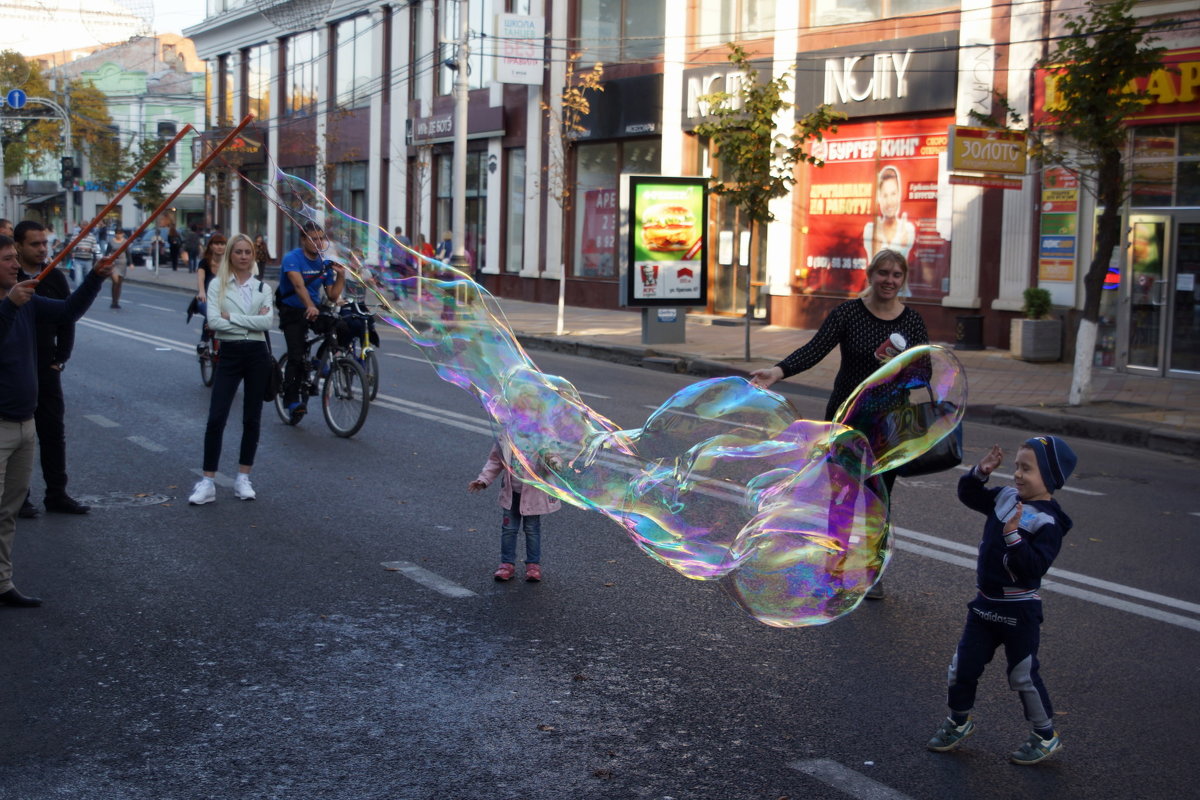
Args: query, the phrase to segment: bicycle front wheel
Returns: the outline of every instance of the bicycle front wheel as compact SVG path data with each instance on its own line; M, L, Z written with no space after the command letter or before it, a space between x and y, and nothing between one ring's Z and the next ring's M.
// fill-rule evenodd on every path
M214 353L210 345L198 356L200 372L204 387L211 387L213 383L215 374Z
M284 397L284 393L281 387L280 391L276 396L274 402L275 408L280 419L286 424L293 424L290 413L287 407ZM286 376L287 359L287 355L285 352L278 360L278 368L281 374Z
M370 348L361 361L366 376L369 393L369 398L372 402L376 399L379 389L379 382L380 368L377 355L374 348Z
M340 356L333 360L330 371L323 383L322 394L322 408L325 419L330 429L338 436L344 438L352 436L360 430L365 421L369 407L369 395L366 374L357 361L350 357Z

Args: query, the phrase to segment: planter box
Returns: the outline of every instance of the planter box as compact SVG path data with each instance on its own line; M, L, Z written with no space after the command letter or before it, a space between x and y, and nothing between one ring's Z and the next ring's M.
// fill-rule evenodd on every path
M1055 362L1061 360L1062 350L1062 324L1060 319L1047 319L1035 320L1018 318L1011 321L1010 338L1010 351L1014 358L1031 362Z

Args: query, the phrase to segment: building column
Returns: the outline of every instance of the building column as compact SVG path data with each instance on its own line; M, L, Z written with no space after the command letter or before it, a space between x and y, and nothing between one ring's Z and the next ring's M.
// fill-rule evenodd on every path
M790 295L794 228L794 199L790 193L771 201L769 207L776 220L771 226L767 239L765 289L768 295ZM791 104L795 99L795 71L798 31L800 23L800 3L776 3L776 10L773 69L773 76L791 68L793 73L782 99ZM778 130L789 131L795 128L795 112L793 108L779 113L775 119Z
M956 123L962 125L975 124L970 112L991 113L994 63L994 44L991 38L992 13L990 0L963 0L962 7L958 63L959 77L956 107ZM951 230L943 233L945 238L951 238L950 291L942 301L944 307L977 308L981 305L979 264L982 238L982 189L974 186L949 185L949 193L952 198Z
M546 205L545 242L545 268L540 277L557 280L563 265L563 230L566 223L565 214L553 196L561 190L558 181L567 179L565 174L555 175L553 159L561 144L561 128L553 125L546 138L550 156L549 167L545 175L537 174L535 185L542 186L547 199ZM565 85L565 57L555 57L551 59L548 101L554 110L552 118L562 119L562 95ZM550 23L550 38L552 53L567 53L567 3L554 3ZM542 127L541 112L538 108L537 123L528 130L539 136ZM522 275L532 266L532 274L537 275L537 257L523 265ZM535 201L534 210L540 209L540 199ZM565 163L562 172L567 172Z
M660 170L663 175L678 176L683 174L682 154L683 146L682 118L683 110L683 69L687 56L687 41L682 25L678 34L667 34L664 39L662 113L660 124L661 161ZM670 20L687 20L687 0L665 0L665 19Z
M370 94L369 117L368 168L367 193L368 197L366 219L374 226L382 227L389 235L394 225L384 215L382 164L384 144L383 137L383 91L375 91ZM370 38L370 53L382 54L384 43L383 9L375 6L369 13L371 29ZM368 263L380 263L380 237L377 230L372 230L372 234L366 245Z
M389 120L390 142L384 143L388 163L387 180L388 208L392 221L387 223L390 231L395 224L402 224L409 239L415 244L418 231L411 230L408 223L410 199L407 194L408 168L407 148L408 102L408 85L411 80L411 66L407 62L411 38L409 7L405 6L393 6L391 30L392 34L392 49L390 62L393 66L393 74L398 72L397 65L406 65L410 68L404 71L405 77L392 83L392 75L384 78L390 82L390 116Z
M316 67L317 95L315 129L315 168L314 185L321 194L328 196L328 188L326 184L327 144L328 123L329 113L335 99L334 89L330 84L329 77L330 59L335 58L333 29L326 25L320 29L318 38L320 55ZM318 220L323 226L324 218Z
M1035 235L1033 210L1038 201L1040 188L1033 176L1027 176L1022 179L1021 190L1004 190L1003 227L998 295L991 308L1000 311L1020 311L1024 306L1023 292L1029 285L1030 261ZM1028 120L1030 115L1029 74L1041 52L1041 0L1015 0L1010 18L1008 61L1008 77L1005 90L1009 103L1022 118Z
M237 171L231 171L226 179L231 182L231 203L229 223L229 228L223 232L227 237L242 230L243 224L242 211L244 192L253 190L247 187L245 182L238 176ZM235 50L229 57L235 59L232 71L232 107L230 111L230 116L234 125L238 124L243 116L239 111L244 107L245 87L243 83L243 63L244 55L241 50Z
M280 151L279 133L280 123L284 118L284 93L278 90L280 83L280 62L281 42L273 38L269 44L269 62L271 66L270 81L270 105L268 110L267 151L273 158L267 162L268 174L265 181L273 189L276 182L273 166L273 159ZM278 260L284 255L281 251L283 240L280 226L281 216L276 203L267 201L266 205L267 211L266 227L269 248Z

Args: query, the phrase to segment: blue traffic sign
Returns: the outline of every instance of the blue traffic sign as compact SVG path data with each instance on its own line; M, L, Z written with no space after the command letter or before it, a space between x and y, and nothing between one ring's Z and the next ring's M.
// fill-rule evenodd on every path
M7 105L14 109L21 109L26 105L27 97L25 91L18 89L12 89L7 94L5 100Z

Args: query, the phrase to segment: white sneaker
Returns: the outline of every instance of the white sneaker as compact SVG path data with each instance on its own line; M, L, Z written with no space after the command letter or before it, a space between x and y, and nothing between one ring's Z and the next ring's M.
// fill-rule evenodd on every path
M256 500L256 494L247 475L239 473L234 483L234 492L237 497L242 500Z
M211 478L204 478L196 483L188 502L193 505L200 505L213 502L216 498L215 484Z

